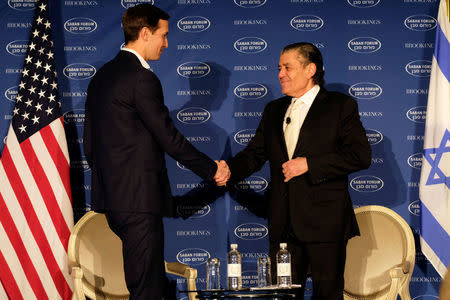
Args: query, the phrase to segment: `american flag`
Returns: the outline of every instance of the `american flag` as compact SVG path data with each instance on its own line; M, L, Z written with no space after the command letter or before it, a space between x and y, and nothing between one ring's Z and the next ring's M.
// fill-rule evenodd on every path
M13 114L7 137L7 141L0 160L0 277L1 281L0 296L16 299L70 299L72 292L72 284L67 265L67 246L73 222L69 173L69 157L62 119L61 104L58 98L56 72L48 4L47 0L36 1L35 14Z

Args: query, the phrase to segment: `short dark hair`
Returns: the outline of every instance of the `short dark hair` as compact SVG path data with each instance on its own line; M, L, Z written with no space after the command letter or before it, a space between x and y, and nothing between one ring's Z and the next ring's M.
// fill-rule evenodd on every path
M323 66L323 62L322 55L318 48L314 45L310 43L304 42L295 43L285 46L282 51L282 54L289 51L297 51L299 55L306 59L304 63L305 66L313 62L316 66L316 72L313 78L313 82L319 86L323 86L325 82L324 77L325 72Z
M160 19L164 20L168 20L170 16L166 12L155 6L147 3L143 3L129 8L126 10L122 17L122 24L124 35L126 45L128 42L137 40L139 36L139 33L143 27L148 27L153 33L158 27L158 23Z

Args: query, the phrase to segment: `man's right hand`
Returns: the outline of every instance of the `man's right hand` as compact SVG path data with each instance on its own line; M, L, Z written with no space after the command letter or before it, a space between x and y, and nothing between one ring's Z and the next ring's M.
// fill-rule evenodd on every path
M214 178L215 181L217 186L225 186L227 182L231 175L231 172L227 164L224 160L219 161L215 160L215 161L217 165L217 170L215 175Z

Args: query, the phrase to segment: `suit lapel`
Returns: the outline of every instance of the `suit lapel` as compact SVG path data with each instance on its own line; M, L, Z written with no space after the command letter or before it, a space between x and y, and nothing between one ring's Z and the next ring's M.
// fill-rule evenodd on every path
M320 115L323 110L323 105L326 105L327 92L322 86L319 92L316 97L308 112L302 125L294 152L294 156L298 153L303 153L300 151L302 148L303 138L308 131L314 130L314 120L317 119L316 116Z
M279 107L279 111L275 114L277 117L276 123L275 125L277 129L276 131L276 135L278 139L286 160L288 159L287 147L286 146L284 135L283 125L284 121L284 117L289 106L291 102L292 97L284 97L281 102Z

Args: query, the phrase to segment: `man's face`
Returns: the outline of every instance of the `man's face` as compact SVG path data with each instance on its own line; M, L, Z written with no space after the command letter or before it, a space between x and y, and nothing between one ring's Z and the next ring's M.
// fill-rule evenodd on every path
M278 67L279 71L278 77L281 85L282 93L288 96L297 98L302 96L314 86L314 83L312 77L315 74L316 68L315 64L311 63L305 66L304 63L307 60L301 56L299 56L298 52L293 50L294 51L288 51L281 54Z
M160 19L157 25L157 29L153 33L147 28L148 32L147 33L147 42L146 40L147 45L145 53L146 53L146 57L143 58L146 60L159 60L164 48L168 48L168 43L167 36L169 31L168 22L169 21Z

